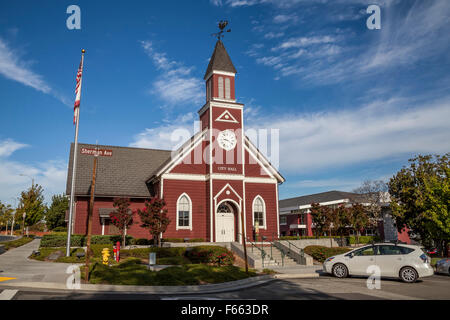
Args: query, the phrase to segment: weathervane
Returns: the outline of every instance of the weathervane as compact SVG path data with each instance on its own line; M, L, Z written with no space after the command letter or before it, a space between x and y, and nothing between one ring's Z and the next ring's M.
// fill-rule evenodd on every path
M218 24L218 26L220 30L219 32L211 34L213 36L217 37L219 41L224 37L224 35L223 33L227 32L231 32L231 29L229 29L225 31L224 30L228 24L228 21L226 20L221 20Z

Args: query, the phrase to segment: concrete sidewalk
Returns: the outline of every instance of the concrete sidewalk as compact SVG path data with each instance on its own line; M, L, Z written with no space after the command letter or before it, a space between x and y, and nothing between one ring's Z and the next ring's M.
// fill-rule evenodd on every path
M32 254L32 251L39 249L40 239L36 239L31 242L20 247L8 251L0 255L0 277L16 278L16 279L6 281L9 283L19 282L54 283L65 284L69 275L65 273L67 269L71 264L65 263L57 263L38 261L27 258ZM2 286L5 282L0 282Z

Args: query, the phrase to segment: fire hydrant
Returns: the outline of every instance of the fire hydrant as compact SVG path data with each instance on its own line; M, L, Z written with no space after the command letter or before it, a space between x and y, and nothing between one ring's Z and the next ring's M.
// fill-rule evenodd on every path
M103 248L102 253L103 263L104 265L108 265L109 263L109 259L110 255L109 250L108 248Z

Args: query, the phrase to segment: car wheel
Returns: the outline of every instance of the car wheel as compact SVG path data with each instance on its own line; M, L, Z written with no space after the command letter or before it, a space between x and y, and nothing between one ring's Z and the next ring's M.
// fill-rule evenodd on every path
M405 267L401 269L400 273L400 277L403 282L409 283L413 283L417 281L418 277L418 275L415 269L411 267Z
M348 276L348 270L346 266L343 264L339 263L335 265L334 264L332 271L333 275L338 278L344 278Z

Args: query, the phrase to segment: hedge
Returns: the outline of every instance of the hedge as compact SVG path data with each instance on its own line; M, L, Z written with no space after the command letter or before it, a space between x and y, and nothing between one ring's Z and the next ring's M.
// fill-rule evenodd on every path
M186 253L186 257L193 263L212 263L220 265L232 265L234 261L234 257L233 253L226 248L218 246L210 246L204 245L206 246L198 246L190 248L187 248Z
M352 250L348 248L338 247L331 247L333 248L322 246L308 246L304 248L304 252L309 255L313 257L313 259L319 261L319 262L323 262L328 258L332 256L342 254Z
M58 233L54 234L44 235L39 246L44 247L64 247L67 242L67 234L63 233ZM91 238L91 244L116 244L117 241L122 242L122 235L92 235ZM71 236L71 246L76 247L81 247L86 246L87 242L87 236L83 235L75 235L77 234ZM127 243L131 242L132 237L128 235L126 239Z
M361 244L367 244L373 242L379 241L379 237L377 236L360 236L359 239L358 243ZM347 240L349 244L356 244L356 238L355 236L351 236L346 238L349 240Z
M163 238L162 241L163 242L183 243L184 241L185 243L184 238ZM206 241L202 238L191 238L193 239L188 239L186 242L204 242Z

